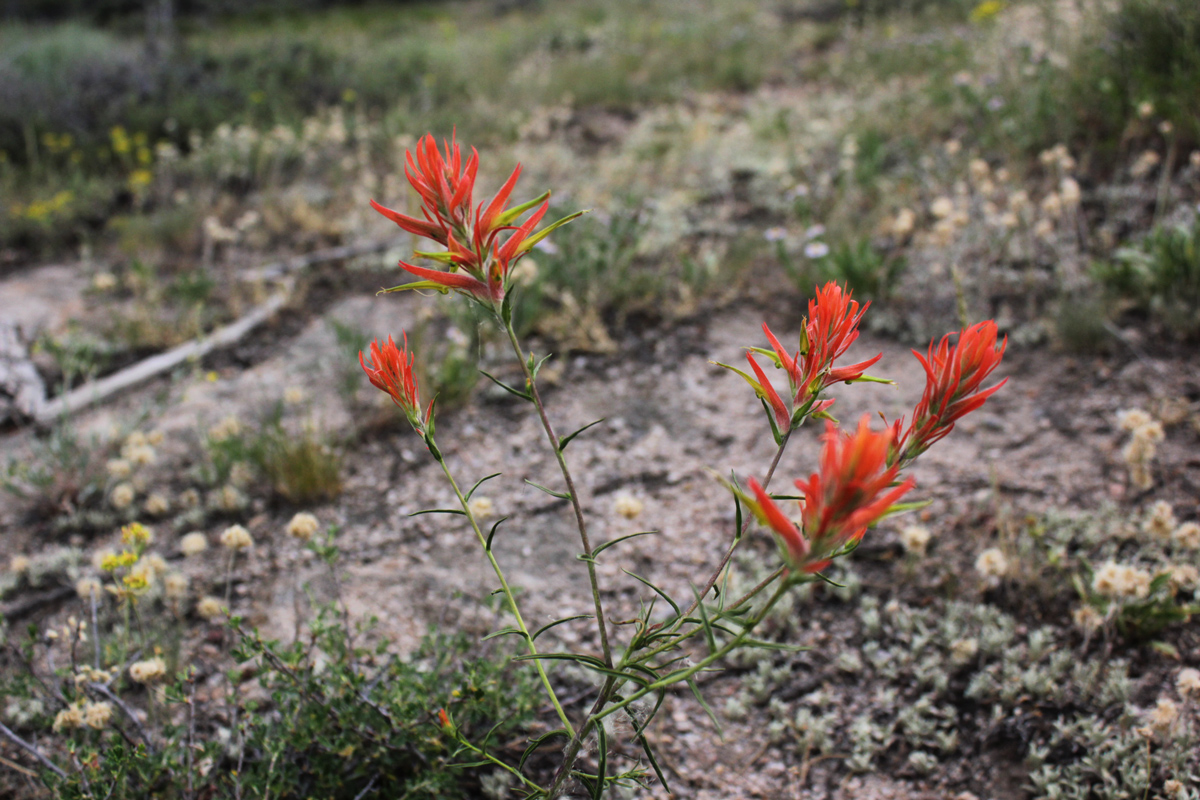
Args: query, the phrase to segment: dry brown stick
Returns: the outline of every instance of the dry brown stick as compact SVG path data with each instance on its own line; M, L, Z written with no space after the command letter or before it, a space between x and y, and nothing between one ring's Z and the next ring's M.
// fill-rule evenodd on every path
M35 422L44 425L72 414L124 390L190 361L201 358L216 349L234 344L272 317L287 301L290 292L285 287L239 319L208 334L146 359L125 369L40 405L34 415ZM329 249L271 264L250 272L247 276L253 279L279 278L297 270L322 262L346 259L396 246L401 240L391 239Z

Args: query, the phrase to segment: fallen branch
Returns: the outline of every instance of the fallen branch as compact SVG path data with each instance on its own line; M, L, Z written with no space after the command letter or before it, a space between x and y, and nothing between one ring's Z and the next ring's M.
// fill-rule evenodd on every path
M115 394L166 372L185 363L201 358L214 350L234 344L272 317L287 301L289 292L285 289L275 294L241 318L206 335L144 360L125 369L39 405L33 416L38 424L46 425L102 401ZM250 271L242 276L246 280L276 279L318 263L352 258L374 252L381 252L400 245L404 239L391 239L327 249L270 264Z

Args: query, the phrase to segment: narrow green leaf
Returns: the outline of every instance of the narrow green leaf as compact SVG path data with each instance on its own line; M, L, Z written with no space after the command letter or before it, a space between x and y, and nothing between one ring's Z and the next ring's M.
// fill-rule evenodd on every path
M410 513L408 516L412 517L429 514L440 514L465 515L465 512L459 509L428 509Z
M535 363L532 363L533 359L532 351L529 356L531 367L530 371L531 373L532 379L536 381L537 376L545 362L551 358L553 354L551 352Z
M568 493L563 493L557 492L527 479L524 482L531 486L540 490L547 494L562 500L570 500L572 496Z
M474 492L485 482L501 475L502 475L501 471L487 476L477 481L465 495L466 500L470 500Z
M600 723L594 726L597 738L597 763L597 780L593 788L592 800L603 800L607 769L607 736L604 724Z
M588 429L604 421L607 418L601 418L588 424L565 436L559 437L559 442L558 446L561 453L569 443L576 437Z
M496 217L495 223L497 227L506 226L510 224L527 211L544 202L550 197L551 192L549 190L530 200L513 207Z
M593 559L597 556L604 550L623 541L637 537L659 533L659 531L639 531L641 532L632 533L604 543L595 548L592 553Z
M486 641L495 638L506 635L517 635L523 637L527 635L519 629L510 627L492 633L482 638L482 641Z
M408 290L417 290L430 289L445 294L449 292L449 287L439 283L429 280L421 280L380 290L377 294L382 294L398 292Z
M491 528L486 540L485 546L488 551L491 551L494 537L500 524L507 520L509 517L503 517L496 521Z
M560 736L569 740L570 736L569 732L565 729L556 729L543 734L534 738L526 748L521 757L517 767L518 771L521 771L529 757L542 745L551 739Z
M568 622L583 619L589 619L594 616L590 614L581 614L554 621L543 626L533 633L532 638L534 640L544 632L558 625Z
M697 700L701 705L716 729L720 737L724 739L723 729L719 720L707 702L703 697L695 680L694 677L688 677L687 682Z
M778 354L772 349L756 347L749 347L745 349L763 356L771 360L777 368L781 368L782 364Z
M890 384L895 385L896 381L891 379L881 378L864 374L858 378L845 381L845 383L872 382L870 383Z
M676 602L664 591L646 579L628 570L621 570L648 587L665 600L673 609L677 617L681 615L682 611Z
M482 374L498 386L508 392L522 399L532 402L532 396L526 392L518 390L501 381L489 373L481 369L480 372Z
M486 760L478 760L480 761L468 762L459 762L446 764L446 766L452 769L463 769L472 768L490 765L493 762Z
M447 251L438 251L434 252L428 251L414 251L414 255L418 257L436 261L445 264L452 264L454 259L454 255Z
M826 583L838 588L845 588L845 585L837 582L826 576L822 572L813 573L815 576Z
M525 240L518 248L518 252L522 253L527 252L556 229L589 212L586 210L581 210L573 213L563 218L558 220Z
M701 622L704 630L705 638L711 653L715 653L717 650L715 639L712 629L712 624L708 617L707 609L704 607L703 598L701 598L693 585L693 593L696 598L696 608L700 612Z

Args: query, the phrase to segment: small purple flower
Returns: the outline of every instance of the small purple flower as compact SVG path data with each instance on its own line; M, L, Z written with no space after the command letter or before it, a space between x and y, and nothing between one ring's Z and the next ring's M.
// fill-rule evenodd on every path
M815 239L823 235L826 231L825 225L820 224L816 224L805 230L805 239L810 240Z
M818 259L827 256L829 252L829 246L823 242L817 241L813 241L806 244L803 251L805 256L810 259Z
M781 226L775 226L765 230L763 234L764 238L767 242L777 242L784 241L788 235L786 229Z

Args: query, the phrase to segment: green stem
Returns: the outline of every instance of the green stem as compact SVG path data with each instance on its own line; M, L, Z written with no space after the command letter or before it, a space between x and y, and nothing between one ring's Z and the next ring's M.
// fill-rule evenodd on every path
M505 326L511 345L524 372L528 388L566 484L584 551L584 558L587 568L605 665L612 668L613 662L594 560L582 507L558 438L548 418L533 374L522 350L511 322L506 322Z
M686 680L719 660L741 644L791 586L792 582L784 580L759 611L747 624L740 633L716 651L688 668L675 671L660 679L644 687L629 697L604 709L590 718L588 723L594 723L635 702L648 694L665 688L675 683Z
M520 612L516 600L503 572L494 555L466 499L443 458L439 457L437 460L453 489L463 511L470 523L501 585L502 591L515 618L518 628L521 632L531 655L537 656L537 649ZM564 727L573 736L574 729L550 683L541 659L532 659L546 691Z
M521 782L530 788L538 791L539 793L543 791L541 787L523 775L520 771L488 753L484 750L476 746L461 736L460 737L456 730L453 734L456 741L467 748L517 777Z

